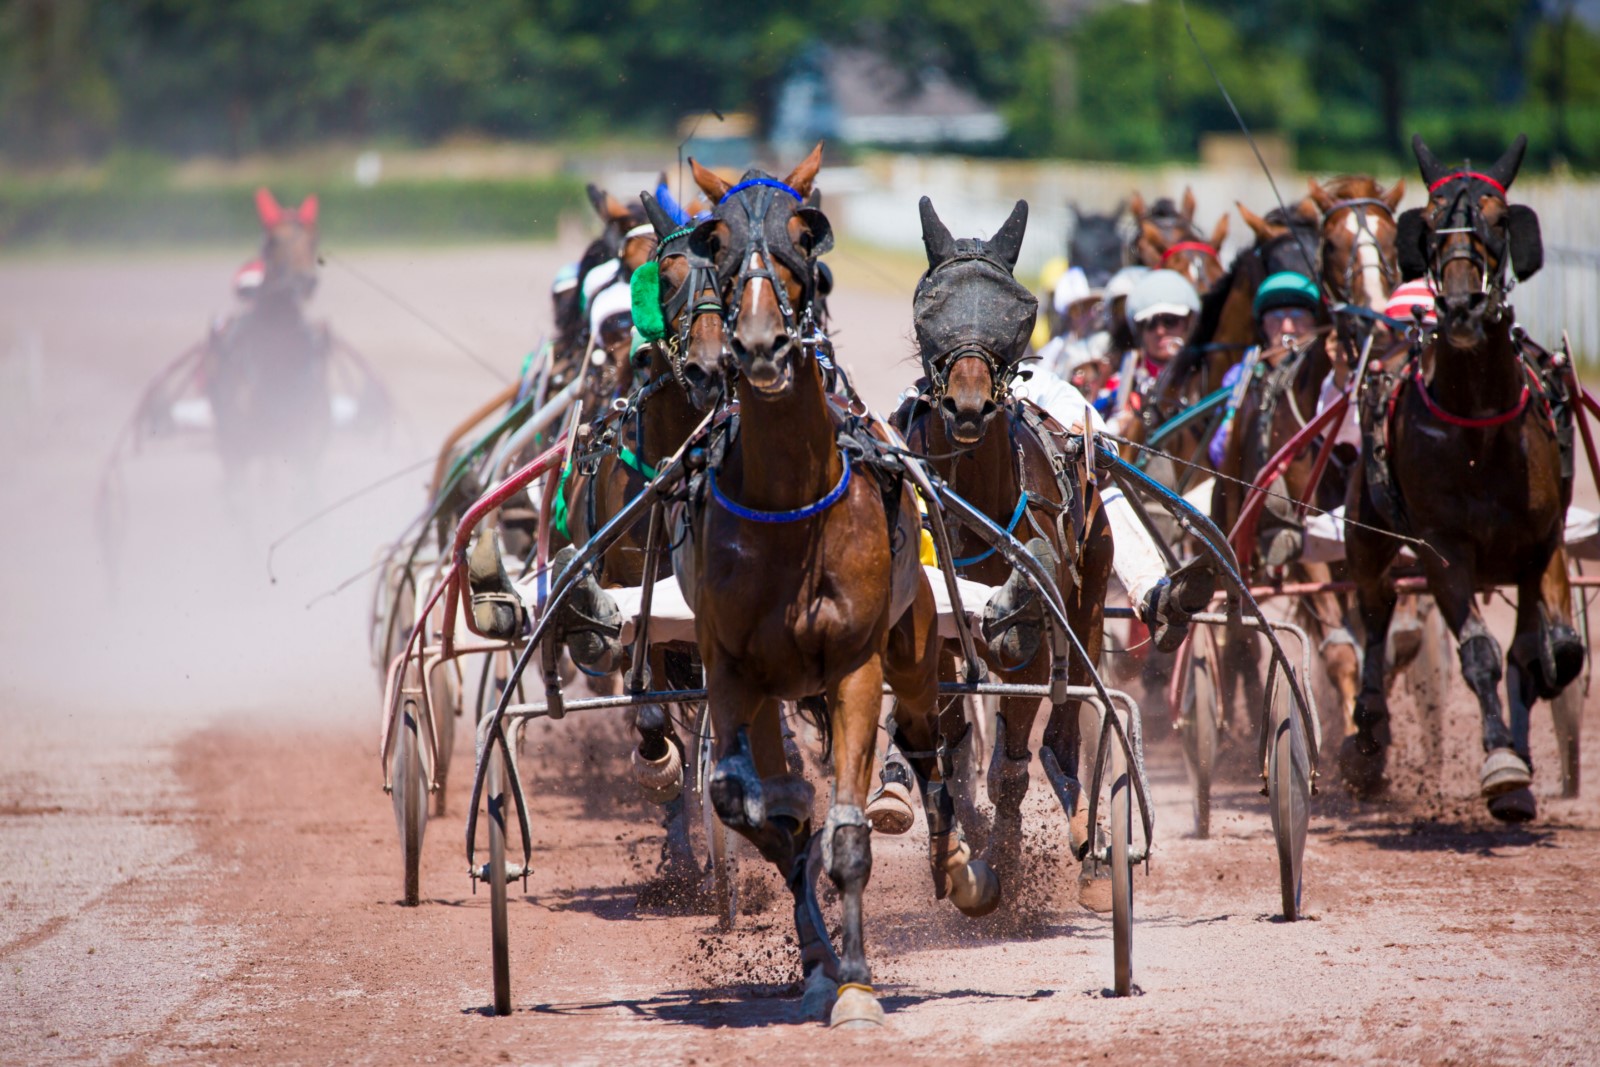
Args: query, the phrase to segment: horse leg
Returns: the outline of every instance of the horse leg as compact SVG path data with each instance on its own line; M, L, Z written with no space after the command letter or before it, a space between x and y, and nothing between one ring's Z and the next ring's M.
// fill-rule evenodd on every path
M1313 624L1311 632L1319 637L1319 649L1326 675L1338 696L1346 736L1355 732L1355 706L1360 686L1361 658L1355 638L1349 628L1343 602L1334 594L1325 592L1312 595L1308 605ZM1332 580L1331 568L1321 563L1302 564L1306 578L1311 582L1326 583Z
M1500 646L1486 626L1475 601L1472 568L1461 560L1428 561L1429 585L1444 619L1458 640L1458 655L1463 678L1480 703L1485 760L1480 773L1480 791L1493 815L1512 822L1532 818L1531 769L1524 754L1518 752L1502 711L1499 688L1502 675ZM1518 605L1517 635L1538 633L1537 584L1535 580ZM1520 687L1521 677L1512 682Z
M659 875L662 882L675 887L690 888L696 884L700 873L689 836L685 813L687 805L683 793L684 749L666 705L648 704L639 707L634 717L634 728L640 739L632 754L632 775L649 801L661 806L660 823L665 834L659 860Z
M884 1014L875 997L865 951L862 899L872 868L870 826L864 810L875 753L875 745L884 674L882 658L875 654L854 671L832 684L828 694L833 740L834 797L821 831L822 864L840 895L842 935L839 994L830 1017L830 1026L881 1026ZM911 745L927 739L911 737Z
M1002 699L995 723L994 748L987 777L987 790L994 812L986 853L988 861L1002 877L1012 877L1019 873L1022 839L1021 806L1028 788L1032 755L1028 744L1040 703L1037 697L1007 697ZM1045 679L1030 679L1036 683ZM1007 677L1008 682L1018 679Z
M1354 702L1349 726L1354 729L1344 737L1340 750L1340 774L1358 797L1376 795L1383 790L1387 748L1391 742L1384 657L1386 635L1398 597L1386 570L1395 553L1392 542L1383 541L1367 547L1374 555L1363 560L1366 566L1356 565L1358 605L1365 633L1365 644L1361 670L1361 688ZM1352 548L1358 539L1351 537Z
M813 789L802 777L789 773L783 746L778 701L762 696L716 662L706 662L709 704L717 741L718 760L708 786L711 801L723 823L741 834L782 873L794 899L794 915L803 976L802 1010L809 1017L819 1017L835 993L840 964L828 939L809 870Z

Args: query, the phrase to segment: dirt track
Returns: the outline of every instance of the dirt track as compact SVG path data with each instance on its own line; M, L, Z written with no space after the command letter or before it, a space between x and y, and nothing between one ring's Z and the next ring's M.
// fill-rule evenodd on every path
M1428 777L1403 753L1391 804L1352 806L1331 783L1316 809L1306 874L1307 923L1276 923L1275 868L1264 805L1242 774L1224 792L1211 841L1188 837L1188 792L1177 750L1150 716L1158 840L1149 875L1136 880L1136 998L1111 1000L1109 922L1073 904L1074 869L1055 852L1062 827L1037 787L1029 798L1033 875L1012 918L969 922L932 898L917 835L876 841L867 933L890 1024L881 1035L838 1035L798 1021L784 907L743 916L735 933L717 936L708 917L671 917L636 906L660 832L616 772L625 749L606 724L561 723L531 767L538 804L536 874L512 905L515 1015L490 1018L487 895L471 896L460 845L467 761L458 750L449 816L429 823L422 908L400 908L394 824L377 765L377 693L363 638L367 587L305 605L364 564L418 502L420 475L380 490L280 549L269 582L266 546L315 502L282 486L226 495L211 456L183 442L151 450L128 464L117 579L102 568L90 510L101 461L143 382L202 331L239 256L209 254L1 262L0 544L7 559L0 594L0 1062L735 1062L766 1056L806 1062L855 1055L946 1061L966 1051L1099 1061L1600 1062L1600 800L1557 800L1549 715L1535 712L1540 821L1519 832L1491 824L1473 797L1477 715L1459 681L1445 718L1445 773ZM396 392L401 419L388 440L341 443L317 488L320 502L426 456L442 430L493 386L490 376L350 272L352 266L416 306L463 344L509 370L538 331L557 254L543 247L336 254L316 308L378 365ZM841 351L880 406L907 380L907 294L840 259ZM747 901L774 883L748 861L741 875ZM40 376L25 374L28 336L38 337ZM1586 735L1600 729L1600 696L1587 707Z

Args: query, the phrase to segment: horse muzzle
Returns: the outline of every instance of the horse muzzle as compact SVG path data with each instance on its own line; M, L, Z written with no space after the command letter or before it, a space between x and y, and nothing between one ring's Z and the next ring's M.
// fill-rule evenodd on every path
M985 399L979 407L961 404L953 397L947 395L940 401L947 434L958 444L964 446L974 446L980 442L990 422L1000 407L991 399Z
M1440 326L1446 337L1454 347L1465 348L1475 347L1484 340L1486 320L1491 312L1491 303L1488 292L1474 291L1463 294L1450 294L1439 297Z

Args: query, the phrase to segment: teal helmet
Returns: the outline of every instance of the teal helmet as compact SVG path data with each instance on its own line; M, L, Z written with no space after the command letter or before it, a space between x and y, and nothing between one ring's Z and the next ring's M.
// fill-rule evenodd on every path
M1269 275L1260 285L1254 298L1253 314L1258 319L1271 310L1288 307L1302 307L1315 313L1323 306L1320 294L1315 282L1303 274L1291 271L1283 271Z

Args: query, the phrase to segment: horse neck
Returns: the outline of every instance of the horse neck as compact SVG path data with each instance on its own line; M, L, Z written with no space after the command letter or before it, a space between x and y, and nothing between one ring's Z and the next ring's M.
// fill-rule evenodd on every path
M267 284L257 293L252 303L252 313L260 323L276 326L297 325L303 320L303 307L301 299L292 286Z
M1430 346L1431 368L1426 366L1428 386L1433 396L1447 412L1466 417L1481 417L1512 409L1518 402L1526 382L1517 350L1511 336L1511 316L1509 310L1499 324L1486 326L1484 342L1474 348L1464 349L1453 347L1441 329Z
M1012 456L1010 410L1003 408L986 427L977 445L951 458L934 461L935 469L954 491L1002 526L1008 521L1021 490ZM925 416L927 452L939 456L947 456L962 448L949 437L943 415L931 408Z
M689 401L682 388L676 381L670 381L660 387L645 403L642 415L642 433L641 450L646 461L653 465L679 448L700 421L700 415ZM672 371L662 356L658 354L652 360L652 381L661 380L662 376L671 377Z
M741 375L735 390L741 407L737 449L740 460L738 471L738 502L750 508L778 511L799 509L823 497L839 480L843 469L820 369L814 359L806 359L795 370L795 379L786 394L773 399L759 396Z

